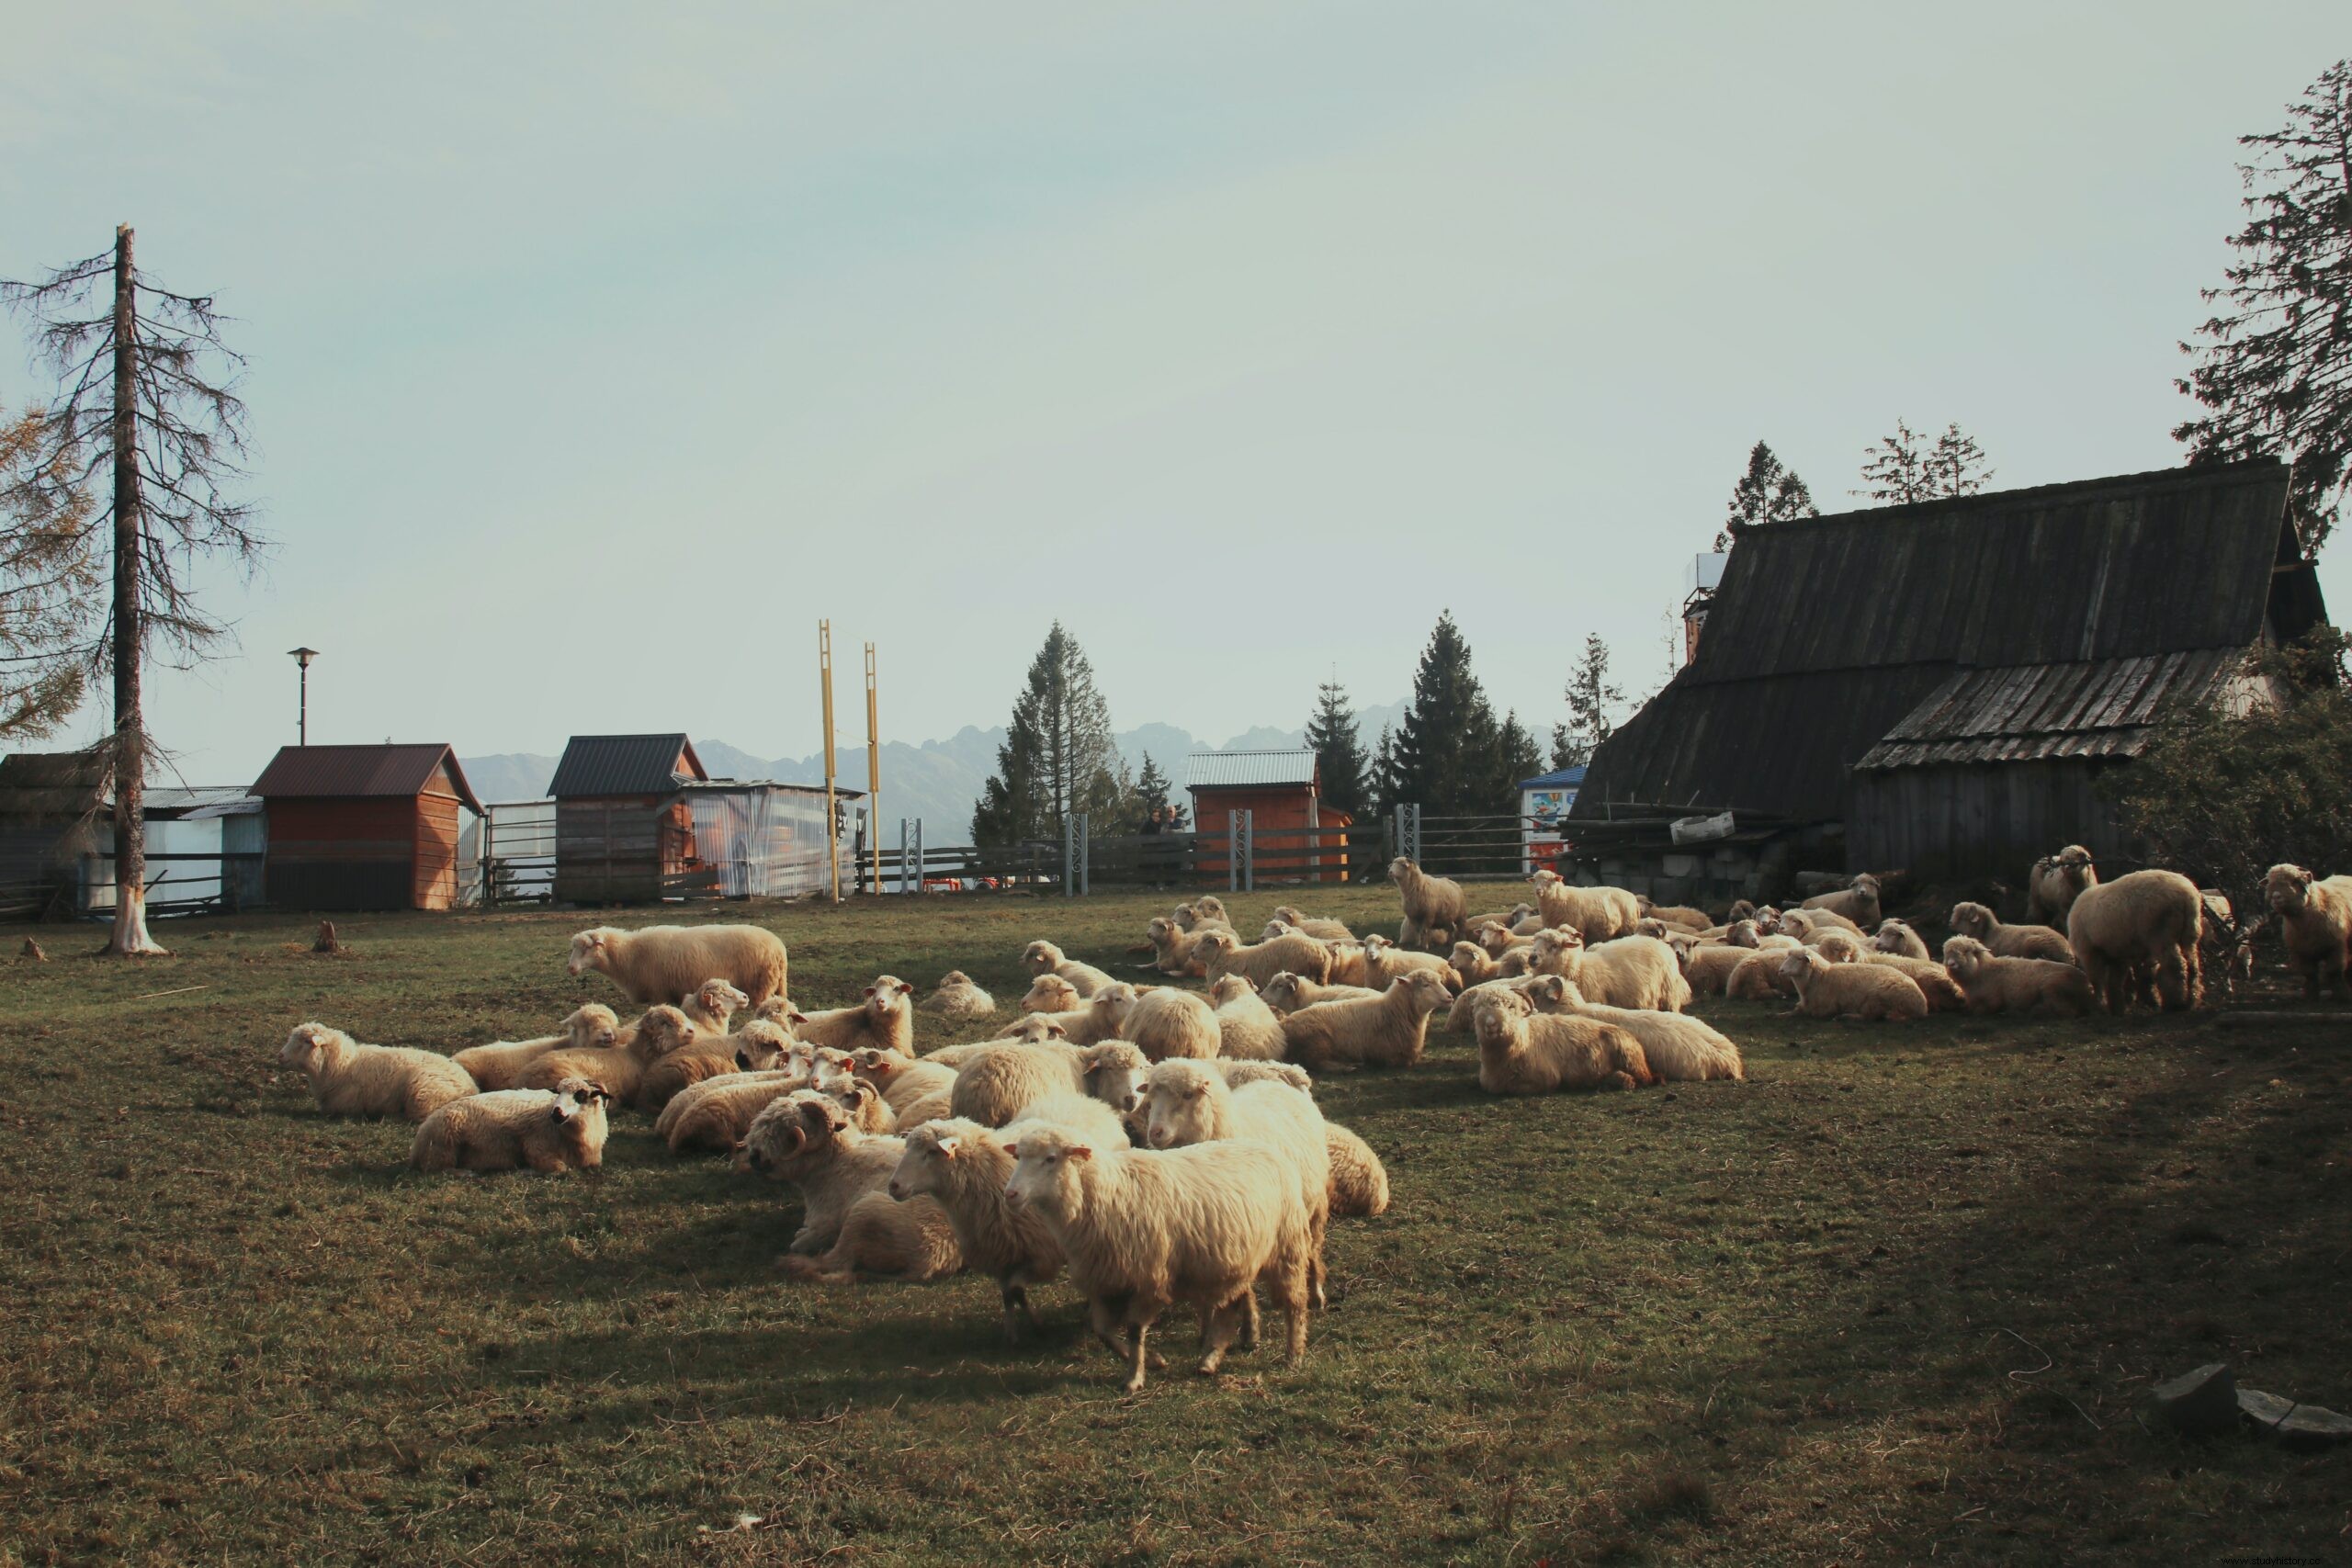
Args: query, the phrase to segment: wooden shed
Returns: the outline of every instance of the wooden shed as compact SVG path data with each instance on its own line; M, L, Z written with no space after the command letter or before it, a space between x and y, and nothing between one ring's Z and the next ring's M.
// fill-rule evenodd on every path
M1345 880L1346 865L1343 829L1351 819L1321 807L1317 753L1311 750L1196 752L1188 758L1188 784L1196 831L1204 840L1197 869L1213 876L1226 874L1227 861L1221 851L1208 846L1224 840L1235 812L1250 812L1258 876ZM1332 829L1327 848L1319 834Z
M548 789L558 807L553 898L581 904L650 902L696 888L708 880L696 847L694 811L680 792L682 785L710 779L684 731L662 734L578 736L571 738Z
M2090 784L2142 750L2154 723L2177 705L2233 697L2245 654L2259 646L2293 640L2326 620L2319 585L2287 519L2288 468L2255 459L1942 500L1758 526L1739 527L1693 659L1646 705L1598 749L1572 813L1571 828L1610 818L1619 806L1733 811L1786 823L1842 824L1847 868L2018 878L2034 859L2071 842L2117 850L2122 836Z
M20 753L0 759L0 918L77 914L78 862L98 842L97 827L105 820L105 762L94 750L60 753Z
M267 802L267 834L264 880L269 903L280 908L329 910L446 909L458 902L459 809L482 812L449 745L416 744L297 746L281 749L250 792Z

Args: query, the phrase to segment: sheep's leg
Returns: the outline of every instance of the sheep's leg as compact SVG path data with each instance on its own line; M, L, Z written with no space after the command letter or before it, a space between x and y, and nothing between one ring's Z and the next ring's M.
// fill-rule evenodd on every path
M1243 1318L1243 1326L1235 1347L1244 1351L1255 1350L1259 1342L1261 1324L1260 1310L1253 1286L1247 1286L1240 1293L1236 1303L1240 1307Z
M1240 1324L1236 1301L1212 1306L1204 1302L1200 1308L1203 1329L1203 1357L1196 1369L1201 1376L1215 1376L1220 1370Z
M565 1168L564 1161L554 1151L527 1144L522 1150L523 1156L529 1168L537 1172L560 1174Z
M1140 1392L1146 1384L1147 1348L1146 1340L1149 1326L1148 1322L1136 1321L1130 1325L1133 1348L1128 1377L1125 1385L1125 1392L1132 1393Z
M820 1231L811 1224L804 1224L788 1246L788 1251L795 1254L812 1255L826 1251L838 1236L838 1227Z
M1027 1300L1024 1287L1009 1281L999 1282L1008 1342L1017 1347L1022 1341L1023 1320L1024 1315L1030 1325L1035 1325L1036 1317Z
M1273 1289L1283 1309L1287 1332L1287 1361L1295 1366L1303 1359L1306 1347L1309 1304L1306 1269L1298 1258L1283 1259L1272 1283Z

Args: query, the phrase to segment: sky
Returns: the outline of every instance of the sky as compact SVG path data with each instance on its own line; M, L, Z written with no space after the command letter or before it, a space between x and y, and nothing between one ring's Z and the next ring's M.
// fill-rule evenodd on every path
M1668 621L1758 437L1841 511L1867 446L1894 425L1966 427L2006 489L2172 466L2187 402L2171 385L2237 221L2236 136L2266 128L2352 40L2337 5L1626 6L1370 3L616 6L91 4L14 15L0 59L0 276L24 277L104 249L126 221L154 282L217 295L250 362L251 480L276 547L261 575L204 584L238 643L205 668L153 681L150 721L191 783L246 782L295 731L295 645L311 645L313 741L449 740L463 753L557 751L571 732L683 729L773 757L820 747L816 622L831 619L842 731L863 738L860 643L877 643L884 738L915 740L1001 723L1054 618L1085 646L1119 728L1166 721L1210 739L1304 721L1317 682L1334 674L1364 704L1396 700L1440 610L1452 609L1497 704L1545 728L1587 632L1606 637L1629 692L1664 680ZM0 407L45 396L17 322L0 321ZM2352 598L2341 547L2321 577L2337 604Z

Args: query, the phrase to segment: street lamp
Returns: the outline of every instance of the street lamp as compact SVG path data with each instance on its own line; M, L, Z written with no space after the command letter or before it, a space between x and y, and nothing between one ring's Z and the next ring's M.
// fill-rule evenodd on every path
M312 660L318 656L318 650L306 647L299 647L288 651L289 655L297 659L300 671L300 694L298 713L298 745L307 747L307 672Z

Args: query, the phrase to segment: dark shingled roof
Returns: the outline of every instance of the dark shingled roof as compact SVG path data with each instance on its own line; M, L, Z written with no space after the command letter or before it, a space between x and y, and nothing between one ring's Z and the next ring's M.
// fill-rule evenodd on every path
M261 797L411 797L423 792L446 762L457 796L478 815L481 809L451 748L446 743L293 746L283 747L254 784L251 793Z
M1810 820L1844 816L1848 771L1919 709L1917 739L1948 739L1928 716L1950 705L1963 674L2029 667L2100 666L2075 676L2026 677L2020 693L2030 707L2033 682L2130 681L2123 661L2201 650L2245 650L2270 628L2290 640L2325 617L2313 571L2300 558L2284 517L2289 469L2274 460L2254 460L1994 493L1741 529L1689 666L1598 750L1573 815L1598 816L1609 801L1743 807ZM2111 728L2094 705L2067 719L2061 705L1997 717L1987 733L2041 736L2050 749L2088 713L2091 728Z
M707 780L708 776L684 731L661 734L573 736L570 740L548 790L552 798L570 798L668 794L683 779ZM682 754L690 770L683 773L675 771Z

